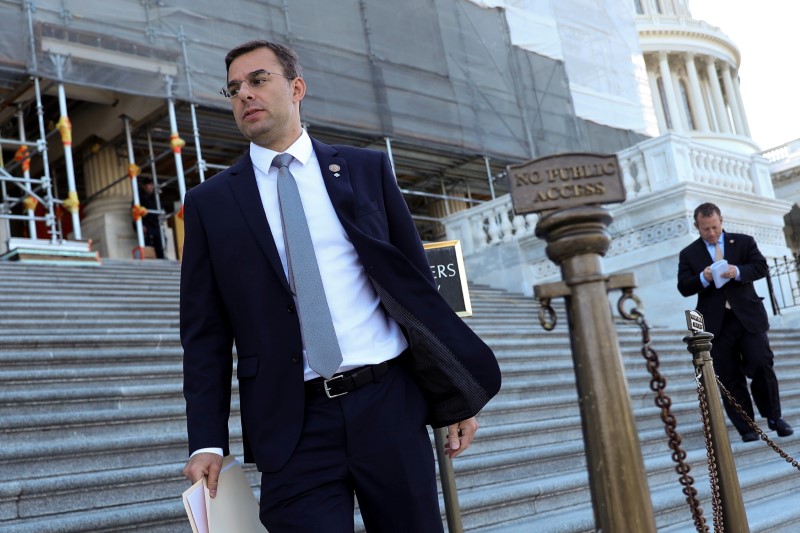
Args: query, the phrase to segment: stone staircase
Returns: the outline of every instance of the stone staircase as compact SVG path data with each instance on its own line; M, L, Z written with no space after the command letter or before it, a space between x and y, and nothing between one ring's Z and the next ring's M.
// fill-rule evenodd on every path
M0 532L190 532L179 496L189 485L180 473L187 456L181 383L181 354L177 314L179 267L176 263L107 261L101 266L43 266L0 262L0 472ZM534 300L484 287L471 288L474 315L466 321L495 349L504 374L503 390L481 414L479 437L471 449L454 461L465 530L475 532L578 532L594 530L565 313L559 307L559 326L552 332L541 331ZM695 531L669 452L640 349L640 331L620 323L618 329L659 532ZM732 441L752 532L800 531L800 473L762 443L741 443L733 431ZM653 343L660 356L662 373L670 380L667 388L708 521L711 527L710 495L691 359L682 341L683 331L653 330ZM785 418L800 427L800 333L778 329L770 334L776 358ZM238 404L234 398L232 425L232 451L241 457ZM800 437L776 439L791 456L800 458ZM249 466L247 472L257 490L257 473Z

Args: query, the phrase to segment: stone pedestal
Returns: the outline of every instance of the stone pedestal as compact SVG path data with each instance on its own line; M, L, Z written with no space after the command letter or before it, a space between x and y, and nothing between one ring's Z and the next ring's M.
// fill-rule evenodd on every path
M132 259L133 249L137 246L136 235L132 226L132 220L130 215L131 199L127 197L114 196L95 200L86 208L82 224L84 236L92 240L93 249L99 252L101 257L117 259Z
M0 219L0 254L5 253L8 249L8 241L11 236L9 224L9 221L5 219Z

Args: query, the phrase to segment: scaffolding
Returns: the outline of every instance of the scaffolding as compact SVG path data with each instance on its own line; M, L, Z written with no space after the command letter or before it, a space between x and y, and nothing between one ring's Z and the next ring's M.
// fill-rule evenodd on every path
M164 219L179 213L185 190L235 160L247 148L230 119L227 100L217 94L224 77L223 58L228 49L252 37L287 43L299 53L310 90L302 108L304 124L311 135L330 143L345 143L389 152L399 182L424 237L433 238L438 220L454 211L489 200L506 191L504 166L550 153L591 149L599 138L608 146L625 147L641 139L631 132L587 123L575 115L564 63L512 45L503 10L483 8L467 0L409 0L402 10L389 0L308 0L228 1L222 18L218 3L209 0L143 1L112 0L102 6L83 0L0 0L0 125L8 124L7 109L32 103L31 93L57 92L61 145L47 151L49 133L42 129L34 154L42 158L37 186L48 182L47 169L56 162L64 168L47 193L42 187L39 202L54 213L42 215L49 240L82 239L81 210L130 176L123 177L87 194L71 152L89 143L113 145L128 158L146 158L150 175L167 174L156 189L168 195L159 210ZM90 104L107 108L106 122L119 122L118 102L131 137L129 146L122 126L113 134L96 134L97 123L80 119ZM20 209L23 194L7 195L5 185L17 167L6 165L1 214L6 221L19 217L36 218ZM141 98L162 103L145 113L132 102ZM65 235L58 227L62 211L69 214L71 235ZM192 133L189 146L180 136L181 131ZM70 107L67 97L88 105ZM62 199L58 194L59 182L67 191ZM186 155L193 159L183 170Z

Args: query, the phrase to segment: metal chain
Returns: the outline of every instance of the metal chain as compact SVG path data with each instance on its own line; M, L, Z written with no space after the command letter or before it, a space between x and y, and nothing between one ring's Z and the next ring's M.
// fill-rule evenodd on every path
M626 301L631 300L641 306L640 300L634 295L630 289L626 289L618 303L618 309L624 319L634 321L640 327L642 334L642 347L641 352L647 363L647 368L651 375L650 388L656 394L655 403L661 410L661 419L664 424L672 459L676 464L675 470L679 475L679 482L683 487L682 491L690 508L696 529L700 533L710 533L698 497L698 493L694 486L694 478L689 475L691 468L686 461L687 454L681 446L682 439L676 428L677 422L671 411L671 399L665 392L666 380L660 373L659 367L660 363L657 352L653 349L649 332L650 328L642 312L635 307L628 312L623 308Z
M701 380L702 372L698 370L695 375L697 386L698 399L700 407L702 425L706 446L708 467L712 498L712 506L713 520L715 532L720 532L724 531L724 523L720 493L718 472L711 434L711 426L707 401L704 387Z
M557 321L557 315L550 303L550 298L544 298L540 300L540 307L538 313L540 323L543 329L547 331L551 331L555 328Z
M800 463L785 452L767 436L764 432L743 409L724 386L717 376L716 380L721 392L740 415L768 446L772 448L778 455L795 468L800 470Z

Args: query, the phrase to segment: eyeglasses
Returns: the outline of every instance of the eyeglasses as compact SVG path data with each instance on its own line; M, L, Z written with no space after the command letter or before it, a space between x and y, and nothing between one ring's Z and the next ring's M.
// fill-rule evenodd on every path
M289 80L294 79L285 75L261 69L248 74L245 80L231 80L220 90L220 94L228 98L236 97L240 91L243 83L247 83L251 89L257 89L267 82L271 75L281 76Z

